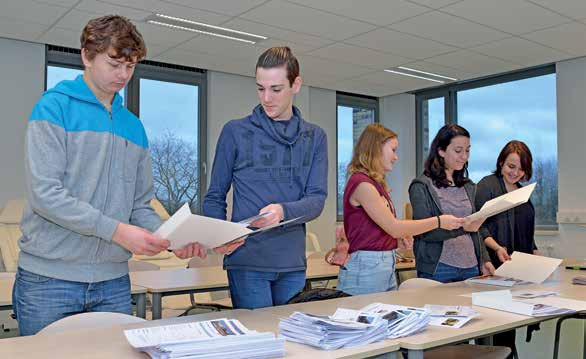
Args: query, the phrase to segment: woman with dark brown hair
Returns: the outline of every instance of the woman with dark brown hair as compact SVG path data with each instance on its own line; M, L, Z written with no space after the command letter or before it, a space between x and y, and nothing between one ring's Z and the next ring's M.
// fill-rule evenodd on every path
M452 214L459 217L466 217L474 212L475 202L475 185L468 177L467 169L470 152L470 134L466 129L456 124L447 124L440 129L431 144L429 154L426 160L424 173L412 181L409 190L414 219L434 217L444 214ZM437 229L415 237L414 249L418 277L435 280L445 283L465 280L480 274L492 274L494 270L483 242L478 231L484 219L473 221L467 220L461 229L449 231Z
M534 238L535 212L533 205L530 201L494 216L488 218L480 229L480 234L489 250L489 254L494 267L498 267L504 262L510 259L510 254L516 251L532 254L539 254ZM520 183L529 181L532 176L532 155L527 145L520 141L513 140L507 143L501 151L496 162L496 169L492 174L483 178L477 185L476 198L476 208L480 209L487 201L522 187ZM515 330L495 335L495 344L504 345L511 347L516 357L515 340Z
M379 124L370 124L362 133L355 146L352 159L348 167L349 178L345 188L343 201L344 215L344 227L348 240L350 257L340 269L338 289L353 295L386 291L397 289L394 271L395 261L395 250L403 239L438 228L450 230L460 228L465 220L449 215L445 215L419 220L400 220L396 218L395 210L389 194L389 188L385 180L385 173L391 171L397 159L398 138L396 133Z

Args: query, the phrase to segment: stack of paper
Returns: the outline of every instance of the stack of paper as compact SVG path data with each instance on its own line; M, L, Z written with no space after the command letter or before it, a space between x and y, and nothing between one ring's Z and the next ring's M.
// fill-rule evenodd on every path
M489 308L530 316L543 316L558 315L575 312L575 309L561 308L556 306L545 304L547 298L539 298L539 302L534 302L538 299L534 299L530 302L513 300L513 296L509 290L498 290L500 291L495 291L472 293L472 304Z
M579 285L586 285L586 276L577 276L572 279L572 284Z
M525 299L529 299L545 297L554 296L558 295L558 293L557 292L547 291L543 291L527 289L528 290L519 290L513 291L511 292L513 297L515 297Z
M184 357L204 359L219 359L228 357L232 359L259 358L274 358L283 357L285 353L284 344L284 338L280 338L269 332L261 333L249 330L237 320L224 318L215 320L137 329L125 330L124 334L131 345L138 350L146 353L152 358L159 358L163 359Z
M229 242L241 239L245 239L247 236L262 232L298 221L301 217L278 223L258 229L252 229L247 227L255 220L264 217L271 212L263 213L236 223L208 217L192 214L188 204L186 203L153 233L155 235L170 241L170 245L169 249L179 249L190 243L197 242L205 248L215 248Z
M514 285L533 283L542 283L555 271L562 261L561 259L528 254L515 251L511 256L511 260L505 262L495 271L495 275L489 276L483 276L471 278L467 280L468 282L494 285L510 287Z
M368 313L363 313L351 310L340 309L337 311L338 317L332 316L321 316L298 312L293 313L290 317L281 319L279 324L280 334L288 340L317 347L322 349L329 350L345 347L355 347L382 340L386 338L386 334L387 322L379 316Z
M425 329L430 322L430 318L427 311L421 308L414 308L402 306L379 303L373 303L361 309L361 311L382 315L388 322L387 337L391 339L413 335Z
M524 187L492 199L486 202L479 211L468 216L467 218L474 221L492 216L522 204L528 201L535 187L536 183L532 183Z
M484 276L473 277L466 280L466 282L481 284L501 286L510 287L516 285L531 284L528 282L517 279L515 279L508 277L503 277L495 275L482 275Z
M431 318L429 325L452 328L459 328L480 314L469 306L455 306L433 305L426 304L424 308L427 310Z

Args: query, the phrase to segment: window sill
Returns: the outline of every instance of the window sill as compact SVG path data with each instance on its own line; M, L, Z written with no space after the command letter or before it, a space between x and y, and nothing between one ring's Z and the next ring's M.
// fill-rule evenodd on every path
M535 230L535 235L538 236L559 236L559 231L557 230Z

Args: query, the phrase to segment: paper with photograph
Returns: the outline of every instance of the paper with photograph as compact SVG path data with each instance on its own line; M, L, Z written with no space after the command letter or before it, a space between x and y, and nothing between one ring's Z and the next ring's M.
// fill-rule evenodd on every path
M511 287L517 285L529 284L529 282L524 281L517 279L506 277L494 275L480 275L482 276L473 277L466 280L466 282L479 284L492 285L498 286Z
M250 235L262 232L297 221L302 217L296 218L269 226L254 230L237 223L198 215L192 214L188 204L186 203L174 214L154 232L155 235L168 240L171 242L170 249L179 249L190 243L197 242L205 248L215 248L229 242L240 239L243 239Z
M562 261L561 259L547 257L543 256L533 255L515 251L511 256L511 260L505 262L495 271L495 275L513 278L533 283L543 283L558 267Z
M514 300L510 290L501 290L497 291L493 291L472 293L472 303L475 305L503 311L535 317L542 316L558 315L575 312L575 310L570 308L560 307L548 304L554 297L530 299L522 301L520 300Z
M500 213L524 203L528 201L537 183L533 183L519 189L512 191L488 201L482 206L480 210L468 216L467 218L474 221L492 216Z

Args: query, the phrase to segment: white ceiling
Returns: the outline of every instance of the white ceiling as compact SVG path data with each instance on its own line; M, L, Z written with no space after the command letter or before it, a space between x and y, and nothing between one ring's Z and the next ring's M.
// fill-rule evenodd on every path
M269 46L289 45L300 60L304 83L312 86L377 96L382 96L420 89L437 85L433 82L387 73L383 69L401 65L465 80L586 55L586 0L236 0L3 0L0 4L0 37L4 37L78 48L81 29L89 19L107 14L120 14L132 19L144 36L149 50L148 58L152 60L244 75L253 76L256 59ZM155 12L266 36L270 39L252 45L148 24L143 20Z

